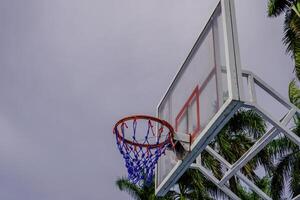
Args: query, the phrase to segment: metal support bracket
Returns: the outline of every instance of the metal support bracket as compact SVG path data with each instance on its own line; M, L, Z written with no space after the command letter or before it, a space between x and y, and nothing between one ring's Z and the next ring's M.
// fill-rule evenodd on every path
M232 199L239 199L227 186L228 181L231 177L235 176L245 183L249 188L263 199L266 200L273 200L265 193L244 175L240 171L242 167L243 167L255 156L273 140L278 134L282 133L294 143L300 146L300 137L293 133L287 126L296 114L300 114L300 110L295 106L285 99L277 92L269 86L261 79L251 72L244 71L242 76L247 78L248 88L248 92L249 99L244 101L242 107L254 110L258 113L263 117L265 121L269 122L273 127L263 134L261 138L257 140L255 144L240 158L236 162L232 164L228 162L219 154L212 148L208 145L205 146L205 150L212 156L221 163L227 170L223 177L219 180L208 170L202 165L201 152L200 152L196 163L191 164L190 168L194 169L198 169L208 180L212 181L215 185ZM282 105L289 110L281 120L277 120L260 105L258 104L256 94L256 90L255 85L259 86L263 90ZM300 200L300 195L299 195L295 197L294 196L293 200Z
M176 144L176 142L179 142L184 149L186 151L190 151L191 149L190 150L191 142L191 135L189 134L177 132L174 134L174 138L173 138Z

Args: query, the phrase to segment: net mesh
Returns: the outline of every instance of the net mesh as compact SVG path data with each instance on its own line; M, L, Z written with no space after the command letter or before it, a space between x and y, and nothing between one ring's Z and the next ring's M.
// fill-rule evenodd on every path
M165 153L166 147L172 147L172 139L173 129L169 129L171 128L164 125L167 122L162 123L159 121L154 121L150 119L146 119L132 118L133 119L128 119L122 122L117 126L115 126L114 131L116 137L116 141L118 148L124 159L128 174L128 179L133 183L140 186L152 184L156 164L160 156ZM138 129L138 122L141 122L141 126L145 129ZM158 127L157 131L154 130L154 123L157 123ZM145 131L141 137L140 131Z

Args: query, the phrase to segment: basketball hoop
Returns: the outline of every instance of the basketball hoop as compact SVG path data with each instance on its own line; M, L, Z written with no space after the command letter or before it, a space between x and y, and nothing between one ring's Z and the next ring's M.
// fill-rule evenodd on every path
M113 132L116 136L116 141L118 148L124 159L128 173L128 177L131 182L140 186L150 184L153 180L155 166L160 156L165 153L166 147L173 147L174 145L173 141L174 131L173 127L167 122L163 120L159 119L155 117L143 115L135 115L133 116L126 117L120 120L115 124ZM157 128L154 128L155 123Z

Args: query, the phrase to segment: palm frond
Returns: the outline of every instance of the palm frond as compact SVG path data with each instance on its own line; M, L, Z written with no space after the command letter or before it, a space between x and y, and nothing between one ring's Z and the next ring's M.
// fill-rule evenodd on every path
M268 145L267 148L269 154L272 158L273 161L280 159L287 155L289 153L290 153L292 148L295 144L288 139L287 137L283 136L271 141Z
M217 178L221 178L222 176L222 168L220 163L209 154L205 151L204 152L203 151L201 155L202 157L202 161L204 166L208 168L210 170L211 170L215 177L216 176Z
M300 108L300 90L298 86L296 85L296 81L294 80L290 82L289 85L289 89L288 91L290 102L299 108Z
M295 67L295 71L297 79L300 80L300 51L295 51L294 53Z
M284 31L283 42L286 46L286 50L287 54L291 55L292 58L294 58L295 64L295 70L297 78L300 80L300 2L296 0L269 0L268 7L268 15L271 16L275 17L283 13L285 13L284 27Z
M296 121L296 125L293 129L292 131L297 135L300 136L300 120L298 116L298 119ZM296 144L293 146L295 150L296 149L297 149L298 146Z
M280 160L274 171L274 172L271 184L272 197L274 200L278 200L281 199L281 195L284 190L285 182L285 181L289 176L291 173L291 169L295 160L295 155L294 153L290 153Z
M293 30L290 25L292 20L295 15L295 13L290 11L288 11L285 13L284 26L284 35L282 41L283 39L284 46L285 44L287 48L286 52L292 56L293 58L294 56L294 51L298 46L297 37L294 31Z
M291 7L291 9L295 12L298 17L300 17L300 4L299 0L296 0Z
M251 138L239 132L239 133L226 132L225 134L220 133L217 137L219 152L229 163L233 163L237 161L253 144L254 143Z
M236 194L238 193L238 181L235 176L234 176L230 178L229 181L229 187L232 192Z
M291 2L294 2L290 0L269 0L268 5L268 16L273 17L275 17L283 13L287 8L291 6Z
M246 191L244 187L243 187L239 184L237 188L237 192L238 196L242 199L246 199L244 200L249 199L253 200L256 198L253 198L253 193L249 192Z
M222 131L217 135L216 140L216 144L214 147L215 150L221 155L229 162L232 163L236 161L237 157L237 155L232 151L230 150L232 149L231 142L229 139L230 137L228 133L226 132L228 131L226 127L224 127Z
M188 169L184 174L179 180L177 185L178 189L175 189L170 195L173 200L176 199L200 199L211 200L211 199L207 190L210 188L206 183L205 179L202 175L198 170Z
M121 191L124 191L128 193L133 199L138 200L143 200L139 197L141 196L141 192L140 188L135 185L136 184L131 183L128 179L124 178L121 178L116 181L116 184Z
M294 43L293 46L293 55L295 62L295 70L298 80L300 80L300 23L299 10L296 15L296 13L290 16L290 19L288 19L289 23L288 26L290 27L290 31L292 31L291 36L292 37L290 41Z
M286 52L291 55L292 58L294 58L295 64L295 70L298 80L300 80L300 19L298 15L294 12L292 10L288 10L285 15L284 28L284 33L283 42L286 46L287 48Z
M298 150L299 151L295 153L295 162L293 162L293 165L291 173L291 187L293 194L294 197L300 194L300 151Z
M262 117L254 111L252 110L239 110L228 123L228 132L235 132L235 133L239 132L243 132L256 139L257 138L261 136L265 131L266 127L266 125Z
M297 13L296 12L294 16L293 14L293 17L288 21L290 21L289 24L291 29L295 34L298 39L300 36L300 19Z
M259 188L268 195L271 195L271 181L270 177L266 176L264 177L257 182L256 183Z
M263 167L268 175L271 175L274 169L274 163L272 159L270 158L272 154L271 155L268 147L261 150L253 159L255 163L256 161L256 166L263 166Z

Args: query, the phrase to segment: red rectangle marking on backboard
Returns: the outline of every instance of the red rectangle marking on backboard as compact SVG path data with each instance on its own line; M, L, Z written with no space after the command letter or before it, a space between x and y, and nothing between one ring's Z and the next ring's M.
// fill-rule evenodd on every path
M178 131L178 128L179 124L187 111L188 111L189 106L191 105L194 99L196 99L196 103L197 125L196 129L192 132L190 133L186 133L191 135L191 142L193 142L198 135L201 128L200 125L200 96L204 89L212 78L214 77L212 76L216 76L216 67L214 67L211 71L208 76L200 87L197 85L190 96L181 109L179 113L176 117L175 122L175 131ZM189 130L189 124L187 124L187 130ZM217 96L217 101L218 101L218 97ZM219 94L216 95L218 96ZM217 92L218 93L218 89Z
M191 133L186 133L189 134L190 134L193 141L194 134L195 135L200 129L200 118L199 95L199 90L198 86L196 86L192 93L180 111L175 120L175 130L178 131L178 129L179 123L184 116L184 115L187 111L189 107L193 101L195 99L196 99L197 119L197 126L195 130ZM187 130L189 130L189 126L188 128L187 126ZM188 124L186 125L188 126Z

